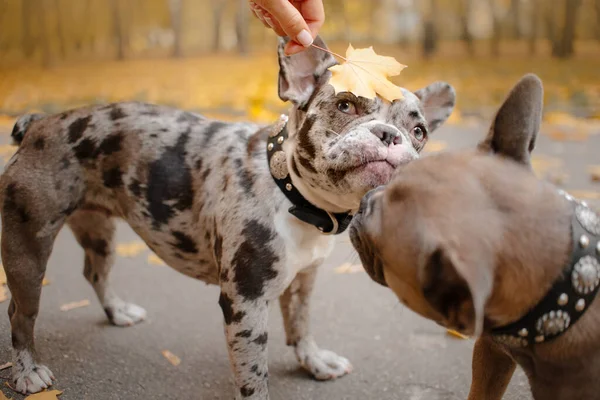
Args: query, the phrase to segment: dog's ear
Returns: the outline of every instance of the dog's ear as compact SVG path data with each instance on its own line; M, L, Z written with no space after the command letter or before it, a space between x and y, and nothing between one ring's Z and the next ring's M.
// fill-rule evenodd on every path
M280 68L278 89L280 98L284 101L290 101L299 108L304 108L315 91L329 79L330 75L328 68L337 64L335 58L330 54L313 46L301 52L290 56L285 55L284 48L290 38L280 38L278 52L279 64ZM327 48L326 45L318 35L314 42L315 45L322 48Z
M497 113L486 139L478 145L478 149L485 152L492 152L512 159L520 163L530 166L530 153L534 148L537 135L541 125L543 106L543 86L541 81L535 74L527 74L514 87Z
M427 120L430 132L433 132L447 120L451 114L455 106L456 94L454 88L449 84L445 82L434 82L426 87L418 90L414 93L419 99L424 112L425 119Z
M492 280L490 269L480 265L472 265L467 269L468 260L461 260L453 250L447 246L438 246L429 256L419 273L419 278L425 298L434 309L445 317L449 326L461 331L473 332L477 337L481 335L485 316L485 304L492 291Z

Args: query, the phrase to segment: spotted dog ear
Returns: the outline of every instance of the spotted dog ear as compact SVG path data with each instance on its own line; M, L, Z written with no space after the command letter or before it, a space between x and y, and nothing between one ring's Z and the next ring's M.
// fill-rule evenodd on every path
M289 56L284 54L285 45L289 42L289 38L279 38L278 56L280 69L279 74L279 83L278 87L279 97L284 101L290 101L299 108L304 108L307 104L314 92L321 86L326 83L331 74L327 68L337 64L335 58L330 54L313 46L299 53ZM321 38L318 35L314 42L316 46L323 48L328 48Z
M456 94L454 88L449 84L445 82L437 81L413 93L419 98L423 112L429 128L430 132L434 131L442 125L449 117L453 111L456 99Z
M511 159L530 167L530 153L534 148L537 135L541 125L543 105L543 85L540 79L534 74L527 74L519 81L511 91L497 113L486 139L478 145L478 149L485 152L492 152Z

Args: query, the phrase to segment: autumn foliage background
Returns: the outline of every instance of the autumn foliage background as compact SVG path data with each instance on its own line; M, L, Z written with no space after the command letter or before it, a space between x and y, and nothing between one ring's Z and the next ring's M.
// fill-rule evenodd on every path
M276 89L276 36L251 17L245 0L0 0L0 111L5 125L10 125L17 115L30 111L54 112L89 103L135 100L174 105L225 119L249 118L268 122L287 107L278 99ZM325 0L327 20L321 34L332 49L343 54L349 42L358 47L373 45L378 54L393 56L409 67L393 82L410 89L416 89L435 80L445 80L454 85L458 93L458 108L450 122L460 123L489 117L512 84L525 72L535 72L541 76L546 85L546 119L563 123L587 123L600 117L600 0Z

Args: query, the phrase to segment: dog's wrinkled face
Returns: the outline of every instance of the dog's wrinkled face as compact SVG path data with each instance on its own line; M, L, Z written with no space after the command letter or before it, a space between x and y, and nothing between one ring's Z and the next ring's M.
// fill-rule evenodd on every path
M345 92L336 94L332 86L327 83L330 77L327 68L337 63L331 55L318 49L312 48L292 57L283 56L281 43L280 50L280 72L279 95L284 100L291 100L295 107L290 118L290 131L292 139L287 143L286 151L292 174L304 195L321 206L336 205L340 210L355 210L364 194L369 190L389 182L395 168L418 158L431 133L446 121L454 108L455 96L453 88L446 83L437 82L414 93L404 89L404 98L390 103L379 98L367 99ZM317 45L324 47L324 43L317 37Z
M470 334L482 331L485 304L491 294L495 268L500 259L506 256L506 236L519 236L509 230L518 225L516 220L525 218L519 212L527 198L533 198L540 193L540 183L531 171L529 152L533 149L541 118L542 83L535 77L527 76L515 87L498 113L487 139L479 145L478 150L439 154L418 160L398 169L388 186L375 189L365 195L350 227L351 240L360 257L365 269L373 280L392 289L401 301L415 312L444 326Z

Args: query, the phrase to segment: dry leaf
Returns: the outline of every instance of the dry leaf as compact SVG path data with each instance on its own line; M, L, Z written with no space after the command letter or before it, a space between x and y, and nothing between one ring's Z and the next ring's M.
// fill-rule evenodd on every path
M361 96L369 99L373 99L378 95L382 98L391 102L395 100L403 98L402 89L388 80L388 77L399 75L406 66L399 63L392 57L386 57L377 55L372 47L364 49L354 49L351 44L347 50L344 63L328 68L332 72L332 76L329 82L334 88L336 93L343 92L350 92L357 96Z
M0 264L0 284L6 284L7 282L7 280L5 272L2 264Z
M154 253L148 255L147 260L148 263L154 265L166 265L165 262Z
M439 152L443 150L448 146L446 142L435 140L429 140L426 145L424 149L424 152L429 153L434 153Z
M470 338L454 330L448 329L446 331L449 336L452 336L456 338L466 340Z
M363 267L360 265L353 264L349 263L344 263L334 269L335 273L342 274L350 274L362 272L364 271Z
M147 249L147 247L145 243L141 241L134 241L130 242L117 244L116 251L119 256L126 257L134 257L138 255Z
M61 305L60 310L63 311L69 311L75 309L84 307L89 306L90 302L89 300L85 299L83 300L69 303Z
M8 298L7 290L6 286L2 285L0 287L0 303L1 303L7 300Z
M45 286L50 284L50 281L46 278L44 277L42 282L42 286Z
M588 167L588 172L590 173L591 179L592 181L596 182L600 182L600 165L594 165Z
M12 367L12 362L7 362L7 363L0 365L0 371L7 369Z
M177 366L181 363L181 359L169 351L168 350L164 350L163 349L162 354L173 366Z
M578 199L585 200L600 200L600 192L581 190L568 190L567 192L572 196Z
M0 392L0 400L12 400L12 398L7 397L1 390Z
M39 393L33 394L25 398L24 400L59 400L58 397L64 392L57 390L53 390L49 391L44 391Z

